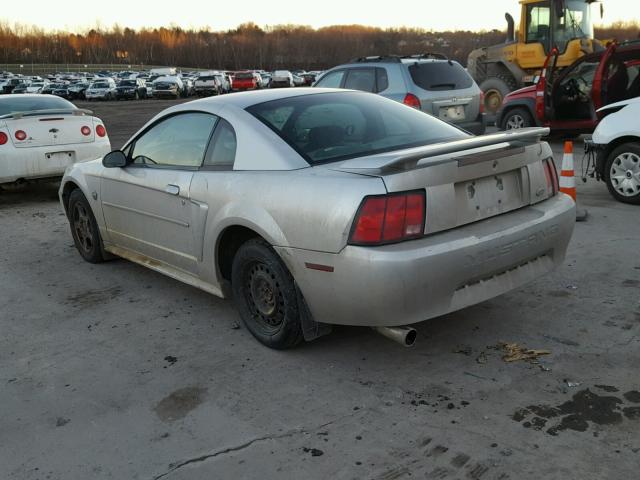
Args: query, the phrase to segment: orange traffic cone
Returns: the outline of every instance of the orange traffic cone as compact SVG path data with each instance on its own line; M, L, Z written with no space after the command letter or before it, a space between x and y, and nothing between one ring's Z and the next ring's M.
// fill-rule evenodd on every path
M564 153L559 181L559 191L569 195L576 203L576 221L582 221L586 220L587 214L587 210L582 210L577 207L577 200L575 179L573 151L573 141L565 141L564 148Z

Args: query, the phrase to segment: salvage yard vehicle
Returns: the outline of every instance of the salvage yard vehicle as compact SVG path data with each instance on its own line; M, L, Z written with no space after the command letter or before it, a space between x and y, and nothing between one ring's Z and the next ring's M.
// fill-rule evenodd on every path
M549 127L553 132L566 133L573 135L592 132L607 110L601 110L602 106L635 97L640 96L640 42L629 42L620 44L613 43L604 51L583 56L572 65L559 72L558 63L559 54L554 49L547 59L540 79L535 85L518 90L506 96L496 119L496 125L503 130L541 126Z
M244 72L237 72L234 76L232 82L232 87L234 91L238 91L253 90L260 88L260 84L257 79L255 74L249 70Z
M222 76L216 72L209 72L205 75L201 75L197 77L194 83L195 93L198 96L206 96L219 95L223 93Z
M31 83L27 86L26 93L42 93L42 91L49 83L48 81L44 81L40 80L41 81L35 81Z
M116 86L115 81L111 78L100 78L94 81L85 91L85 98L90 101L93 100L111 100L115 98L116 94Z
M184 86L179 76L163 76L156 78L153 82L152 89L154 98L177 98L181 96L184 88Z
M477 135L483 134L486 129L481 90L471 77L459 63L447 59L443 54L421 54L406 56L378 56L358 58L350 63L332 68L323 74L314 85L314 87L332 88L337 87L376 93L433 115Z
M601 17L603 13L603 4L594 0L519 0L521 13L518 31L516 32L514 19L509 13L505 15L507 22L507 39L505 43L477 49L470 53L467 62L468 71L479 84L484 93L485 110L492 115L497 113L506 95L512 91L534 83L545 63L546 58L555 46L559 49L558 67L563 68L572 64L583 55L603 49L601 43L594 39L594 8L599 4Z
M592 150L596 152L595 175L598 180L604 180L611 194L616 200L626 203L640 205L640 121L640 96L632 99L614 103L600 109L598 113L606 115L594 132L591 141L587 143L587 151Z
M30 94L0 96L0 185L21 183L37 179L60 178L68 165L100 158L110 151L110 143L103 122L89 111L79 109L66 100L55 96L39 94Z
M335 89L271 89L235 95L212 97L174 106L158 114L123 146L100 160L69 167L60 186L60 199L69 221L76 248L84 259L95 264L115 254L221 297L232 297L247 328L263 345L285 349L328 332L330 324L373 326L385 334L398 333L405 345L414 342L415 330L390 328L415 323L472 305L514 289L562 264L575 221L575 203L559 190L550 146L540 140L548 129L533 129L476 137L424 113L375 94Z
M137 100L143 98L147 98L147 88L144 80L140 79L127 79L121 80L116 89L116 99L133 99Z
M270 88L294 87L293 75L290 71L284 70L278 70L273 72L270 84Z

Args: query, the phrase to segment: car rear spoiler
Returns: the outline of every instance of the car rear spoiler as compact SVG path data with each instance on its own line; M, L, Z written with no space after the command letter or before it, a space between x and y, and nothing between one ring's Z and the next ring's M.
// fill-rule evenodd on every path
M392 169L393 170L410 170L415 168L420 161L429 157L433 157L461 152L468 150L506 143L517 142L538 142L543 137L549 135L550 128L531 127L527 128L474 137L445 143L441 143L418 148L407 154L395 157L384 163L375 166L375 168L382 170ZM451 159L446 159L436 163L445 163L451 161Z
M0 119L18 119L29 116L51 115L55 115L68 114L79 116L84 115L91 115L94 113L90 110L84 109L53 109L37 110L18 112L14 112L4 115L0 115Z

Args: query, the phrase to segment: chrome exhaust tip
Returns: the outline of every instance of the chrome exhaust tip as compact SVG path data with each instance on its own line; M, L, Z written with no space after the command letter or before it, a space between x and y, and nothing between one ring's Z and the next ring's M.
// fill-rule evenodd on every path
M397 327L370 327L375 331L388 338L406 347L412 347L415 343L417 335L417 331L411 327L403 326Z

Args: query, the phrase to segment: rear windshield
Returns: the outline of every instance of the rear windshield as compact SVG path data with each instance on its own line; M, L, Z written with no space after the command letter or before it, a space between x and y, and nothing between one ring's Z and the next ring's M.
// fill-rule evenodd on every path
M37 110L60 109L77 109L74 105L66 100L58 97L39 96L35 97L27 96L23 98L4 98L0 97L0 115L4 115L13 113Z
M197 80L204 81L210 81L215 79L217 77L213 76L201 76L200 78L199 76Z
M305 95L266 102L248 107L247 111L270 128L311 164L321 163L341 160L468 137L466 133L425 113L377 95L357 92L340 92Z
M236 80L237 79L253 79L253 74L251 73L239 73L235 75Z
M99 82L101 83L94 83L92 86L92 88L109 88L109 84L104 82Z
M136 85L136 81L134 80L124 80L120 82L120 86L134 86Z
M469 88L473 85L473 81L471 77L460 64L455 62L441 61L437 62L431 62L415 63L409 67L410 74L415 84L421 88L427 90L453 90Z

